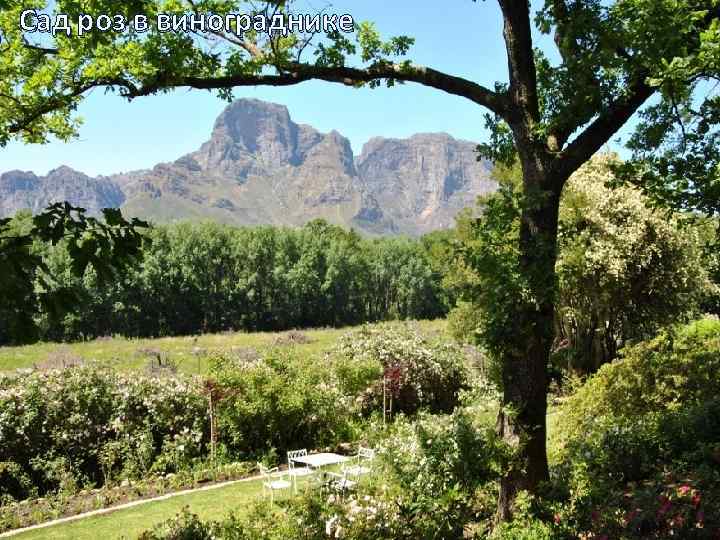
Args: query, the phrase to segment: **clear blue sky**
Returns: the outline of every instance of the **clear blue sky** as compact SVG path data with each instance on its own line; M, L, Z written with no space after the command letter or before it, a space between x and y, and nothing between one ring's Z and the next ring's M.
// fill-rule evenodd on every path
M0 151L0 172L14 169L31 170L41 175L60 165L67 165L91 175L107 174L150 167L159 162L170 161L196 149L208 138L214 119L227 104L209 92L179 90L171 94L148 97L129 103L111 94L95 91L83 102L78 111L84 121L79 138L68 143L54 142L43 146L12 143ZM462 98L413 84L387 89L355 89L323 82L307 82L297 86L282 88L259 87L236 89L235 97L254 97L286 105L295 122L310 124L322 131L337 130L349 138L356 155L371 136L404 137L420 132L446 132L458 138L476 141L484 140L483 117L484 109ZM350 13L358 20L374 20L384 35L406 34L417 38L410 55L413 61L492 86L495 82L508 80L499 8L494 0L473 2L469 0L441 2L398 0L333 1L330 12ZM548 37L535 36L538 44L550 52ZM321 0L309 0L310 6L323 7Z

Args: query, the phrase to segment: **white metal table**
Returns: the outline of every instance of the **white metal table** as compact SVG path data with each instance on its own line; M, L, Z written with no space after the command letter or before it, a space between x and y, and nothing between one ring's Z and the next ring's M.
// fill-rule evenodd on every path
M304 464L315 470L319 470L323 467L339 464L350 460L351 458L336 453L322 452L324 453L319 453L296 457L291 460L294 462ZM323 472L317 474L322 474L322 478L320 478L321 486L328 486L332 481L330 476L332 473ZM345 479L343 477L343 482L350 482Z
M334 453L325 452L323 453L309 454L305 456L299 456L292 459L293 462L304 464L317 469L326 466L338 464L349 460L349 457Z

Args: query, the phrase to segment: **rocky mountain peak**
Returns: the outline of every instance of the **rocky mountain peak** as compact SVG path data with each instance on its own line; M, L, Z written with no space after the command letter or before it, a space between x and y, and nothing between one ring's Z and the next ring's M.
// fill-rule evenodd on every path
M226 107L216 120L209 140L196 151L168 163L161 163L148 169L93 179L67 166L58 167L42 178L30 172L11 171L0 176L0 215L13 215L20 207L38 211L55 200L67 200L94 213L107 206L123 206L124 213L156 221L168 221L185 218L208 218L244 225L268 224L300 225L316 217L374 233L389 234L404 233L413 235L452 225L454 217L461 208L473 204L477 196L495 188L489 177L489 164L475 161L474 143L457 140L445 133L421 133L406 139L374 137L363 146L361 154L355 157L348 139L336 130L324 134L309 125L295 123L285 106L253 99L239 99Z
M66 165L62 165L48 172L46 179L50 179L60 181L71 181L75 179L80 179L87 180L91 179L87 175L70 167Z
M13 170L0 174L0 193L8 193L16 191L24 191L33 189L37 185L38 177L33 173L28 171Z
M290 163L296 158L298 127L290 118L287 107L254 99L240 99L228 106L216 120L210 140L204 148L207 154L207 167L215 166L227 159L237 159L244 154L251 154L269 165Z
M374 194L381 208L392 208L391 212L384 212L395 221L415 228L416 234L452 225L455 214L465 207L474 205L477 196L495 188L494 183L489 180L489 165L485 162L478 162L475 150L475 143L455 139L446 133L420 133L405 139L374 137L366 143L356 161L357 170Z

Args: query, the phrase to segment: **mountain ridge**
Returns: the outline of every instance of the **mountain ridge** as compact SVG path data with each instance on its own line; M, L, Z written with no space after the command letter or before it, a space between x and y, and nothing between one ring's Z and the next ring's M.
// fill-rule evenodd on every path
M497 187L490 177L490 164L475 159L475 143L456 139L446 133L418 133L404 139L374 136L366 142L358 155L354 155L349 140L336 129L324 134L310 125L294 123L286 106L254 99L240 99L229 105L216 119L209 139L197 149L170 162L160 163L151 168L92 178L67 166L57 167L43 177L28 171L9 171L0 175L0 217L10 215L24 207L36 212L56 200L68 200L96 215L103 206L121 207L126 215L164 222L182 219L208 218L239 225L300 225L317 217L372 234L403 234L417 235L452 225L454 217L463 207L472 205L477 197Z

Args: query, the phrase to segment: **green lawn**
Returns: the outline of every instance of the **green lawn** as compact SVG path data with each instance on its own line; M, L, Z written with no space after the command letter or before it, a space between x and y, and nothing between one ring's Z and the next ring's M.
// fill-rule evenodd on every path
M252 502L263 499L261 480L255 479L220 488L183 495L160 501L147 503L133 507L22 533L11 537L23 540L38 539L108 540L113 539L134 539L142 532L174 516L185 507L204 520L219 520L228 516L231 511L241 515ZM274 501L293 496L292 490L285 490L274 493ZM309 480L301 478L298 482L298 492L301 493ZM322 470L331 471L338 471L340 466L332 466ZM375 480L364 477L363 482Z
M194 513L205 519L221 519L233 511L240 514L252 501L262 497L261 484L259 480L238 483L230 486L175 497L162 501L152 502L129 508L23 533L12 537L20 539L76 539L81 540L135 538L142 532L173 516L186 506ZM284 491L281 495L275 494L275 498L288 496Z
M207 366L202 354L195 353L217 349L226 349L234 347L263 350L274 346L277 339L282 342L284 333L260 332L253 333L241 332L152 339L131 339L120 337L106 338L69 344L45 343L13 347L0 347L0 371L5 371L31 367L61 356L78 357L85 361L98 361L123 370L144 368L149 363L149 357L141 350L152 349L159 351L177 364L179 371L186 373L204 373ZM321 352L332 346L339 337L351 329L314 329L301 331L310 342L292 345L303 353L312 354ZM418 322L427 331L443 330L445 324L443 320Z

